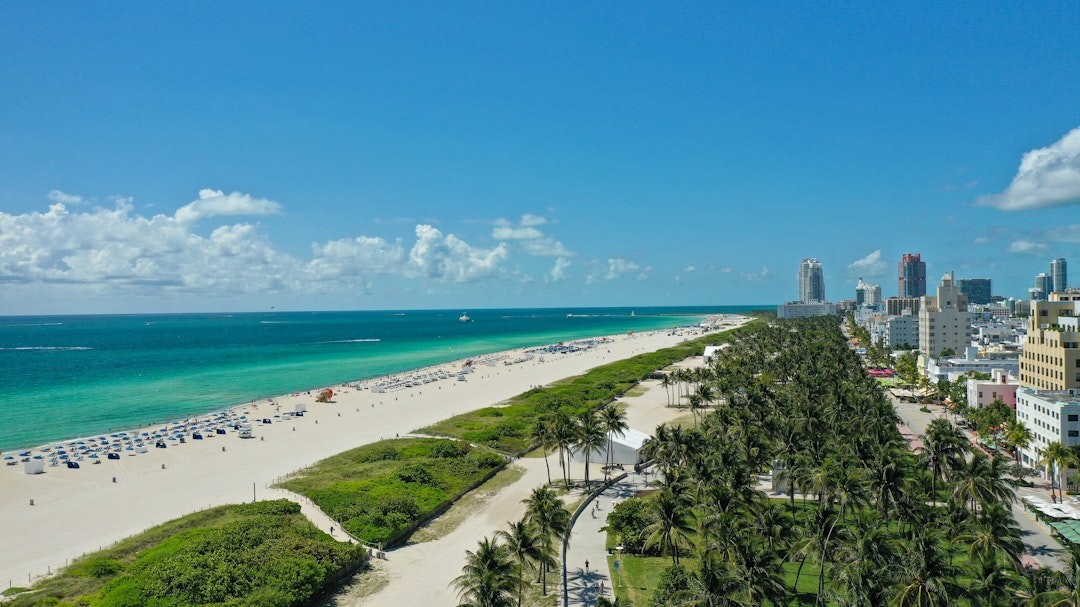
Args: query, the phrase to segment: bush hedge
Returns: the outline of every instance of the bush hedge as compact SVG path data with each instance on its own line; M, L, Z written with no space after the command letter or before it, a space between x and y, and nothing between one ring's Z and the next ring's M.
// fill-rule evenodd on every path
M764 323L764 320L756 319L741 328L712 334L668 348L642 354L595 368L580 376L566 380L547 387L533 389L511 399L502 407L488 407L457 416L417 431L421 433L459 438L472 443L488 446L506 453L521 455L535 447L530 435L534 425L541 416L561 410L573 418L600 407L619 397L651 373L692 356L702 356L705 346L723 343L739 333Z
M15 597L10 604L15 607L46 605L98 607L172 607L211 605L288 607L305 603L346 572L358 570L368 559L363 547L340 543L316 528L300 514L300 506L285 500L219 507L184 517L135 536L111 548L80 558L56 576L42 581L28 593Z
M281 483L281 487L308 497L353 536L371 544L384 545L405 533L409 528L459 497L504 464L504 458L495 453L474 447L461 440L427 438L423 439L392 439L364 446L329 458Z

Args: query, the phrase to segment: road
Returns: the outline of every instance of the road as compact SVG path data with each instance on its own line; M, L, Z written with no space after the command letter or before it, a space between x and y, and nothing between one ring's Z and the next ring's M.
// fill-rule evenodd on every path
M1022 502L1019 498L1012 506L1014 516L1021 529L1021 533L1026 549L1023 559L1024 563L1063 571L1065 553L1060 543L1051 536L1046 529L1025 510ZM903 423L902 432L915 438L912 442L913 447L921 445L916 438L924 433L927 427L933 419L945 416L944 407L929 405L930 413L919 410L923 405L905 402L890 396L898 414ZM1041 479L1034 479L1037 485L1033 488L1019 487L1016 492L1018 498L1026 496L1037 497L1046 502L1050 502L1049 483ZM966 432L969 438L973 438L973 433Z

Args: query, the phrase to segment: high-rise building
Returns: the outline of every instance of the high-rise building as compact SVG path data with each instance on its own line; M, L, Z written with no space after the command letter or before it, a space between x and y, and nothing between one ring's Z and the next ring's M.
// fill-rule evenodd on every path
M1020 377L1021 385L1040 390L1064 390L1080 388L1080 309L1080 294L1054 292L1047 301L1035 301L1032 305L1026 339L1020 363Z
M862 306L877 307L882 304L881 289L880 285L874 285L867 283L860 277L856 290L855 302L857 306Z
M943 351L949 350L957 354L964 352L971 342L971 318L950 270L943 276L937 290L937 297L923 296L919 314L919 347L922 354L929 358L938 358Z
M1064 292L1067 287L1067 266L1065 258L1058 258L1051 261L1050 266L1050 275L1053 291L1058 292Z
M1035 291L1031 291L1031 299L1045 301L1053 290L1052 278L1047 273L1039 273L1035 278Z
M913 297L921 297L926 295L926 265L921 259L921 254L904 254L898 266L898 276L899 280L898 291L898 296L902 298Z
M800 264L799 273L799 301L808 303L811 302L825 302L825 288L822 268L819 260L812 258L804 258Z
M983 305L991 303L992 299L991 286L991 279L987 278L961 278L956 281L961 294L965 295L969 304L978 304Z

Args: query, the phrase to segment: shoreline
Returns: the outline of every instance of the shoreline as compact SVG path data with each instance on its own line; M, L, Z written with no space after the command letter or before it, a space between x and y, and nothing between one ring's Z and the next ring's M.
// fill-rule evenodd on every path
M513 349L487 355L504 359L481 365L463 381L452 378L379 393L370 388L383 378L353 382L333 396L334 403L314 403L314 393L300 392L240 405L228 410L251 418L272 419L271 425L253 424L254 439L240 439L235 431L157 449L152 446L145 452L75 469L46 466L46 474L26 475L22 465L0 467L5 492L0 497L0 537L5 537L6 550L0 553L0 581L22 586L65 565L68 560L109 545L148 528L207 507L264 498L269 487L279 479L327 457L367 443L407 433L461 413L496 404L534 387L577 375L602 364L670 346L701 335L738 326L748 318L730 315L706 329L665 329L636 334L608 336L603 345L578 352L544 355L545 360L523 358L526 349ZM454 369L457 361L396 375L400 376ZM305 416L289 420L273 417L295 409L296 404L307 405ZM159 425L137 431L148 432Z
M251 390L248 395L253 400L235 400L194 407L187 413L174 411L157 418L152 415L139 416L143 419L118 420L98 430L82 431L60 437L13 443L0 447L0 461L7 457L29 451L39 454L41 447L57 445L117 433L148 430L157 426L167 426L193 419L206 417L240 408L262 400L274 400L286 396L312 392L327 387L366 384L386 377L413 373L427 369L456 365L469 358L482 358L510 350L532 349L548 343L543 336L534 336L538 340L532 344L517 345L498 350L483 350L470 354L459 354L448 352L436 362L423 363L422 367L412 367L389 372L334 379L316 384L306 383L302 379L293 383L294 387L280 386L278 390ZM702 326L710 326L727 318L743 317L739 314L655 314L651 316L670 316L696 319L696 323L648 330L644 332L663 331L683 331L696 329ZM580 341L605 337L613 334L597 334L599 335L568 338L567 341Z

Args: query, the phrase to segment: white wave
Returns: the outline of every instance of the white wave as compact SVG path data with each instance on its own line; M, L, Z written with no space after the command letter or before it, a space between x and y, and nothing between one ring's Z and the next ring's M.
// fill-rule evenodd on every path
M379 342L382 340L378 338L366 338L362 339L338 340L326 342L321 343L354 343L375 342Z

